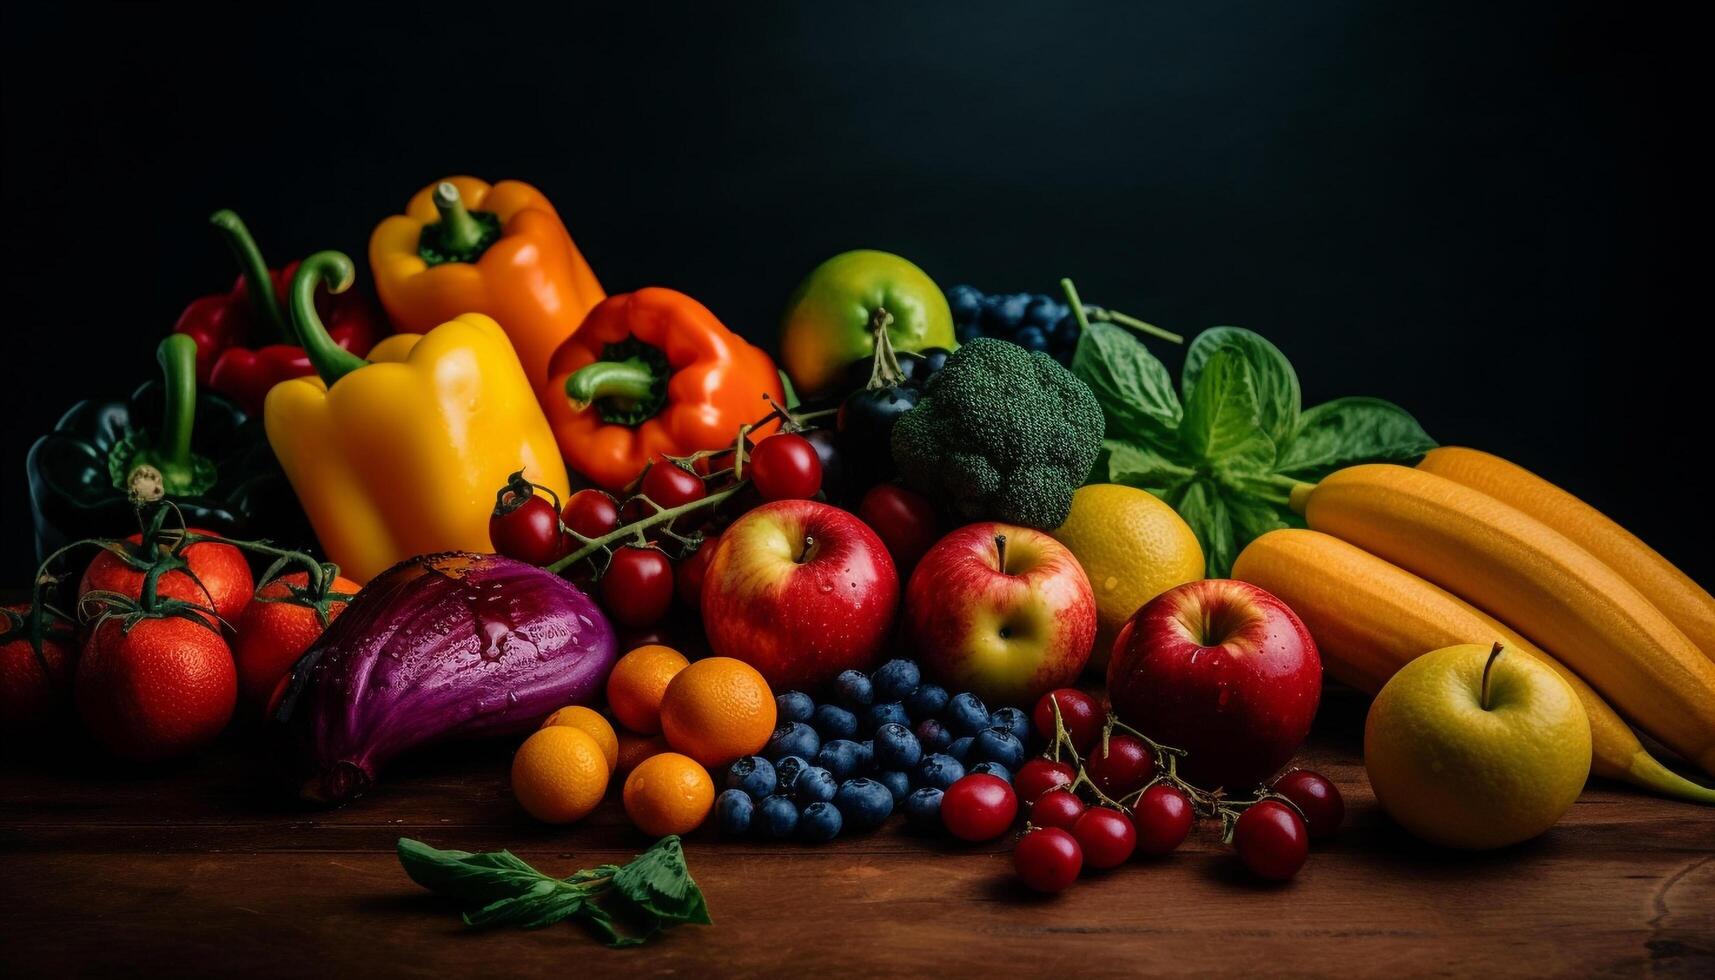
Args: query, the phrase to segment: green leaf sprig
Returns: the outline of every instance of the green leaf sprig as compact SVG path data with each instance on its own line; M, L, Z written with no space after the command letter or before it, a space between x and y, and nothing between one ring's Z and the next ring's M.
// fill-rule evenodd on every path
M523 928L542 928L570 918L581 920L614 947L639 945L666 929L681 924L711 924L703 894L690 876L679 837L668 835L626 865L603 865L560 879L543 874L508 851L480 853L436 849L407 837L399 839L396 852L406 873L417 884L467 905L463 918L468 927L483 928L508 925Z
M1279 349L1256 333L1228 325L1202 331L1190 345L1177 391L1165 366L1129 331L1100 321L1086 322L1075 298L1071 304L1083 327L1071 370L1096 393L1108 423L1102 451L1088 481L1121 483L1148 490L1172 505L1193 529L1204 549L1208 577L1226 577L1239 551L1254 538L1275 528L1304 525L1288 503L1293 486L1316 482L1338 468L1365 462L1413 462L1437 445L1409 414L1386 400L1361 397L1339 398L1304 410L1297 373Z

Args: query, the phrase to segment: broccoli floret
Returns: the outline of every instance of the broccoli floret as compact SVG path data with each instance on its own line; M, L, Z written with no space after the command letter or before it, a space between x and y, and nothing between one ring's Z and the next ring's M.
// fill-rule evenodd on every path
M977 338L960 347L928 382L917 405L899 418L892 431L892 455L906 483L967 519L988 519L1046 529L1058 527L1067 517L1073 492L1087 478L1099 452L1105 424L1101 409L1091 389L1048 355L992 338Z

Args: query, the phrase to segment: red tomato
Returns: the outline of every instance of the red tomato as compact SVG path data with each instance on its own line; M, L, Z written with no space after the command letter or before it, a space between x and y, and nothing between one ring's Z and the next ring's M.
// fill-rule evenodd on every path
M240 617L254 590L254 581L249 565L238 548L221 542L206 541L190 544L180 553L190 573L176 569L161 575L157 585L157 595L213 609L222 620L232 624ZM80 598L94 590L112 591L135 599L140 598L145 574L110 551L102 550L83 573L78 592ZM125 543L134 555L140 552L143 537L138 534L127 538ZM164 544L159 546L163 557L167 549ZM213 533L190 529L201 534Z
M674 582L671 561L657 548L627 545L617 548L599 583L602 604L611 618L623 626L644 627L660 621L666 613L674 597Z
M748 473L754 486L764 501L788 499L810 499L821 489L822 476L821 459L814 446L802 436L792 433L779 433L763 439L751 453Z
M1017 798L1011 786L1004 779L985 773L965 775L951 785L944 793L941 809L943 823L954 836L966 841L977 842L996 839L1006 833L1017 815Z
M1105 722L1098 702L1090 695L1074 688L1062 688L1043 695L1033 709L1033 724L1037 731L1051 746L1056 736L1054 702L1058 702L1062 721L1078 753L1083 757L1099 737Z
M1311 770L1294 769L1278 777L1273 784L1273 789L1290 800L1304 814L1311 840L1325 840L1336 835L1343 821L1345 809L1342 796L1336 787L1325 777Z
M29 639L26 622L30 607L26 604L6 606L0 615L0 664L0 730L19 732L40 727L60 716L70 705L72 651L69 639L58 635L44 636L39 657Z
M1039 892L1058 893L1071 885L1077 878L1082 868L1083 858L1080 846L1071 833L1059 828L1044 828L1031 831L1020 839L1014 851L1015 870L1026 885Z
M683 467L658 455L641 481L639 492L663 509L670 509L703 498L707 492L704 482L700 477Z
M674 571L675 587L680 601L689 609L700 615L703 584L709 563L718 540L718 535L711 535L703 540L692 554L677 564Z
M1016 792L1024 803L1033 802L1052 790L1070 787L1076 778L1076 770L1068 763L1045 758L1037 758L1026 761L1014 776L1013 784Z
M488 528L492 546L497 554L533 565L546 566L568 553L567 542L559 527L559 514L547 499L533 493L525 499L508 492L496 506L489 519Z
M308 584L308 572L295 572L277 578L259 590L238 621L233 648L240 691L246 702L257 708L265 707L277 686L326 628L312 605L294 599L293 587L303 590ZM330 586L330 593L353 596L361 589L357 582L337 576ZM345 609L348 601L333 601L328 606L329 624Z
M1154 856L1164 855L1176 849L1188 836L1194 821L1192 804L1182 791L1164 783L1149 787L1142 795L1133 809L1133 823L1137 835L1136 848L1139 852Z
M1118 732L1109 737L1105 750L1099 736L1084 761L1087 773L1096 786L1109 796L1115 798L1126 796L1140 789L1155 775L1155 760L1151 751L1140 738Z
M619 523L619 505L613 496L599 489L585 489L572 494L563 508L561 519L566 526L578 534L590 539L598 538L616 529Z
M861 500L857 513L882 539L896 563L902 570L911 569L938 538L938 520L933 506L927 498L911 490L892 483L882 483L871 488Z
M1107 869L1117 867L1130 858L1136 848L1137 834L1133 824L1125 815L1116 810L1105 807L1095 807L1084 812L1070 829L1082 849L1086 861L1092 868Z
M1086 812L1086 807L1082 800L1071 792L1062 789L1051 791L1043 795L1032 804L1029 811L1029 821L1039 827L1058 827L1069 831Z
M1242 813L1235 824L1232 842L1240 859L1251 872L1268 880L1285 880L1294 876L1305 862L1308 851L1308 832L1302 819L1289 806L1276 800L1269 799L1253 805Z
M97 741L117 756L138 761L154 761L186 754L217 737L231 718L236 703L237 681L231 651L214 628L198 620L172 616L140 619L127 631L121 617L104 618L91 634L81 656L76 675L75 696L78 712Z

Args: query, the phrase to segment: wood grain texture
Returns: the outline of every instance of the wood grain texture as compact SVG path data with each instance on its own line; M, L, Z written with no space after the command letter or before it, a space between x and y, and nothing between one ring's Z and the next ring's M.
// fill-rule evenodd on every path
M430 754L395 767L370 796L338 812L302 810L275 797L252 744L239 738L168 772L118 773L80 753L48 763L14 742L0 768L0 973L10 977L91 974L292 976L310 973L418 976L505 975L778 975L809 971L834 975L1039 975L1058 968L1096 976L1221 974L1695 976L1715 975L1715 810L1652 799L1612 785L1594 784L1558 827L1538 840L1497 853L1466 855L1424 847L1395 828L1373 802L1354 744L1363 703L1346 694L1332 699L1300 761L1333 777L1348 800L1348 823L1339 839L1316 850L1295 882L1272 887L1251 881L1206 826L1175 856L1088 878L1057 898L1034 897L1014 882L1005 844L966 848L892 824L877 834L820 847L727 841L704 829L686 844L692 872L706 892L716 925L684 928L641 950L607 950L567 925L536 932L467 933L449 906L407 881L392 853L399 835L472 851L508 847L551 874L628 858L649 843L626 823L615 798L576 828L542 828L518 814L503 778L509 745L475 745Z

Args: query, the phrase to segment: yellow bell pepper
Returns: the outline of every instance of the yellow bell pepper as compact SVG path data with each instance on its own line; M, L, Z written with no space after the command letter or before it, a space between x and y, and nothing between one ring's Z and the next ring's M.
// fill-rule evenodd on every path
M342 293L355 279L352 261L339 252L320 252L303 261L291 286L290 307L295 330L318 374L281 382L270 391L264 405L265 431L327 554L351 578L363 583L397 562L414 555L449 550L492 552L487 526L497 491L516 470L566 499L570 488L556 442L508 337L493 319L476 313L462 314L424 334L394 334L371 350L367 361L332 342L314 310L315 289L325 281L331 293Z

